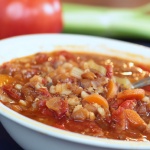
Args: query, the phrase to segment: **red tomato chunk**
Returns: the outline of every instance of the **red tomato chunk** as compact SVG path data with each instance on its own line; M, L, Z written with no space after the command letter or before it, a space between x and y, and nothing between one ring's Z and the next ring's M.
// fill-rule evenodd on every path
M61 129L92 136L115 139L128 140L150 140L150 98L149 87L141 89L132 89L132 82L150 76L150 72L141 68L139 72L139 64L118 58L86 53L73 53L63 50L61 51L46 53L38 53L34 55L16 59L9 62L6 62L0 66L0 101L7 106L21 114L38 121ZM130 76L125 74L130 71Z

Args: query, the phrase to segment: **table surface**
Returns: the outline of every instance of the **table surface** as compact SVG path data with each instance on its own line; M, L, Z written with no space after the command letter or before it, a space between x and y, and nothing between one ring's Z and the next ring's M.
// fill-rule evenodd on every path
M0 150L11 150L9 149L14 150L22 150L22 148L15 143L15 142L9 135L4 128L0 122ZM146 41L135 41L127 40L130 42L140 44L140 45L144 45L150 47L150 42Z

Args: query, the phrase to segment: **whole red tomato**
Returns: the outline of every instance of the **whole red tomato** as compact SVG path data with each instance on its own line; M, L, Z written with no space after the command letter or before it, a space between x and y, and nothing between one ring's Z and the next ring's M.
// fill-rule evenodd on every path
M58 0L0 0L0 39L12 36L25 34L40 33L48 33L61 32L62 30L62 23L61 8L60 1Z

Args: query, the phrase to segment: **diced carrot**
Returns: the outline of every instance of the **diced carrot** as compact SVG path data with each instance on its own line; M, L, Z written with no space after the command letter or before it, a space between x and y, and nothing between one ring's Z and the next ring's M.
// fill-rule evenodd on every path
M130 109L126 109L124 110L126 115L126 116L130 123L132 123L132 125L137 126L146 126L146 123L144 121L139 115L136 111Z
M113 82L115 81L110 80L108 83L108 88L107 86L108 90L107 95L106 94L107 99L114 98L116 96L117 92L117 87L115 83Z
M14 81L13 77L9 76L10 75L0 74L0 87L7 84L12 83Z
M84 100L90 103L96 103L103 107L104 109L108 109L109 107L107 100L102 96L98 94L92 94L84 98Z
M142 89L128 89L130 90L125 90L119 93L118 92L117 98L120 99L126 100L129 99L134 99L139 100L143 98L144 98L145 95L145 91Z

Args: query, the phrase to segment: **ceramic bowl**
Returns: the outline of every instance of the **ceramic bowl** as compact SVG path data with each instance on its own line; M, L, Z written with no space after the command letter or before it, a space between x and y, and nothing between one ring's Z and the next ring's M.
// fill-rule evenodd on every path
M1 103L0 104L0 120L3 125L12 138L24 149L29 150L60 150L58 149L67 150L92 150L125 149L129 150L134 149L144 149L142 150L150 149L150 142L144 142L126 141L116 140L101 138L92 137L58 129L38 122L21 115L8 108ZM0 41L0 51L1 49L0 58L0 63L11 60L11 59L23 56L34 54L34 53L44 51L44 52L49 51L64 49L71 51L80 51L87 52L87 51L99 53L134 60L138 62L146 63L150 63L150 49L143 46L133 44L119 41L105 38L89 36L78 35L64 34L39 34L35 35L20 36L6 39Z

